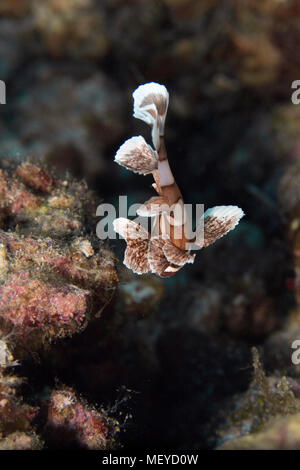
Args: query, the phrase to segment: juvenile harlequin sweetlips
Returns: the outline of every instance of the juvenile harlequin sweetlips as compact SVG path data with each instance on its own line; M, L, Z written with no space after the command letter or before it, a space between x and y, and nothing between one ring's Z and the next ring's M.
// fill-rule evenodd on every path
M136 136L129 139L120 147L116 154L115 159L117 163L134 172L144 175L152 173L155 181L153 187L158 195L149 199L137 210L137 215L141 217L153 217L151 234L140 224L125 218L119 218L114 220L114 230L126 239L127 245L124 260L124 264L135 273L140 274L151 272L163 277L175 275L185 264L194 262L195 254L191 254L191 248L198 249L208 246L237 226L244 214L243 210L236 206L217 206L209 209L203 214L199 223L203 228L202 234L196 230L196 235L192 235L189 219L186 212L182 195L170 169L164 139L164 132L165 122L169 101L169 95L165 86L152 82L140 86L133 92L134 104L134 117L147 123L152 129L152 140L154 148L147 144L143 136Z

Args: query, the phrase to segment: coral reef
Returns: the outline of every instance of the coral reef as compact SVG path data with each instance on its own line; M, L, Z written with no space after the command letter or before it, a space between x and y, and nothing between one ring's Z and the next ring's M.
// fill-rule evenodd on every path
M0 109L0 449L114 448L122 444L124 449L165 447L174 451L225 448L299 448L299 394L300 366L292 362L293 342L300 339L299 306L299 252L300 106L292 103L292 81L300 79L299 42L300 0L225 0L1 0L0 5L0 79L7 83L7 104ZM136 119L128 119L132 106L130 95L141 82L165 83L171 97L167 120L166 145L178 186L183 190L186 203L203 202L207 207L236 203L248 215L229 236L202 250L196 261L170 278L135 274L123 267L123 242L100 243L95 234L95 208L102 200L115 206L120 193L128 195L128 204L152 200L151 175L142 178L113 164L113 156L127 137L142 134L149 143L152 132ZM255 355L253 376L252 346L259 347L260 359ZM149 150L149 163L157 164ZM72 403L62 405L66 396Z
M233 411L227 419L228 420L227 429L220 432L222 443L219 448L222 449L281 449L298 448L298 430L294 436L294 430L297 430L299 418L300 404L299 398L295 395L286 377L279 378L273 377L267 377L260 362L257 349L253 348L253 356L254 376L247 392L235 400Z
M0 449L38 449L44 447L41 438L37 436L31 423L40 413L40 407L23 404L14 389L21 383L21 378L10 374L9 369L18 366L21 360L33 356L54 342L81 332L91 320L95 320L112 299L118 279L114 264L114 258L110 251L91 236L88 228L94 215L93 199L85 184L67 179L62 181L52 176L47 169L30 162L25 162L14 168L10 163L1 172L0 206L2 226L0 234L0 278L0 329L1 333L0 348ZM68 428L78 436L72 444L92 449L112 448L116 445L114 436L117 425L114 421L114 429L107 416L80 402L72 391L63 390L52 393L49 404L49 429L55 427L62 429ZM62 396L68 396L75 408L62 407ZM61 440L67 444L67 436Z
M1 252L0 323L4 333L14 333L11 341L28 353L35 351L44 344L73 334L82 330L91 318L96 317L111 299L118 279L112 256L107 249L95 242L95 252L86 231L88 216L92 217L92 200L84 184L73 182L54 180L46 170L27 162L19 166L12 177L6 172L1 173L1 211L5 224L11 230L0 232Z
M99 450L112 449L116 446L115 436L119 430L118 423L108 417L104 410L100 412L79 400L73 390L65 388L52 391L48 407L47 434L51 436L56 441L61 439L65 446L72 447L77 446L92 450Z

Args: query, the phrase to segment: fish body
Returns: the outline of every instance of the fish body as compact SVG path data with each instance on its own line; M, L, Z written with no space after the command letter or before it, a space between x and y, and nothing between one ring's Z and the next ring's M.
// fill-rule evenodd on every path
M151 272L162 277L169 277L174 275L186 264L193 263L195 258L188 247L193 243L198 249L206 247L226 234L236 226L244 215L243 210L236 206L217 206L208 210L204 213L200 222L203 227L204 233L199 236L190 236L191 231L190 222L185 210L183 197L171 170L165 145L164 136L165 124L169 101L169 95L165 86L152 82L140 86L133 92L134 106L134 117L142 120L152 128L152 139L153 147L147 144L142 136L133 137L125 142L118 151L114 161L130 170L143 175L152 173L154 180L153 186L157 194L141 206L136 213L140 216L154 217L151 234L144 229L141 225L124 218L114 219L114 230L126 239L127 246L124 259L124 264L135 273L140 274Z

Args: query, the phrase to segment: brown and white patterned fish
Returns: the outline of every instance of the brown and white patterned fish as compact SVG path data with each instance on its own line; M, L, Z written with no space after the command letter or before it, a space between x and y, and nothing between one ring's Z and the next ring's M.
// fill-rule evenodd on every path
M182 195L177 185L170 168L164 141L164 132L165 122L169 101L169 95L165 86L152 82L140 86L133 92L134 104L134 117L142 120L152 127L152 139L154 148L147 144L142 136L133 137L125 142L119 149L114 159L117 163L136 173L144 175L152 173L155 181L153 186L158 195L148 200L138 209L137 215L147 217L154 217L151 234L140 225L125 218L119 218L114 220L114 230L126 240L127 244L124 260L124 264L135 273L140 274L151 272L163 277L174 276L185 264L194 262L195 254L191 254L190 247L194 244L198 249L208 246L234 228L245 213L238 206L217 206L206 211L200 221L203 227L202 236L191 236L190 222L186 213Z

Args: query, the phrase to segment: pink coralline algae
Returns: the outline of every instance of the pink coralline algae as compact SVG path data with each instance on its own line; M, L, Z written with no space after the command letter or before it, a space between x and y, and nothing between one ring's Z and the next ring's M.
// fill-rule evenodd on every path
M105 411L98 411L90 406L86 403L78 398L72 389L63 388L58 390L54 390L51 394L48 411L48 430L49 434L59 435L62 441L66 445L71 445L75 441L80 447L92 450L103 450L114 447L116 434L119 430L117 423L106 415Z
M85 221L92 218L94 210L93 200L85 184L70 180L61 181L56 179L45 169L26 161L14 171L9 168L0 173L0 211L3 230L0 233L0 327L6 335L11 333L10 342L13 346L14 352L19 357L40 349L42 345L51 343L56 339L70 336L83 330L91 319L97 317L112 298L118 279L112 254L85 230Z
M23 234L48 235L52 238L58 238L65 236L79 235L85 232L85 217L94 213L95 209L93 199L85 183L72 180L55 180L47 170L27 162L19 166L14 173L9 164L7 170L0 170L0 212L1 220L9 223L9 228L17 224Z
M0 176L0 315L0 450L31 450L43 448L45 444L37 433L35 423L39 421L43 437L57 446L57 434L60 439L59 446L72 446L89 449L115 448L118 424L103 411L98 411L77 397L72 390L63 388L46 394L46 401L48 408L48 421L46 422L39 401L36 407L25 403L16 391L23 379L13 374L15 366L22 366L22 359L32 359L38 352L41 358L50 357L55 343L84 330L90 321L96 321L104 309L112 300L118 280L113 254L91 234L86 227L92 227L95 213L93 198L85 183L68 179L58 180L47 169L27 161L16 168L4 161Z
M17 168L16 175L18 177L22 180L24 184L34 189L43 193L50 193L52 188L54 185L54 180L48 172L43 170L35 165L28 162L25 162Z
M58 336L62 337L72 333L83 327L86 321L86 314L88 310L88 304L89 292L72 285L55 286L39 279L32 278L29 272L24 272L17 274L13 274L8 280L0 289L0 293L1 303L0 312L5 318L5 322L10 324L16 333L19 329L26 336L34 332L36 328L39 328L39 334L45 333L48 337Z
M1 215L14 216L19 215L22 211L31 210L37 210L41 204L39 197L33 194L26 190L23 186L7 176L1 169L0 171L0 191L1 211Z
M253 450L266 449L271 450L286 449L299 449L299 435L300 405L299 396L293 391L294 385L293 380L286 377L267 376L261 363L257 349L252 347L254 374L247 391L233 398L230 413L221 413L225 422L224 429L219 431L220 443L219 450Z

